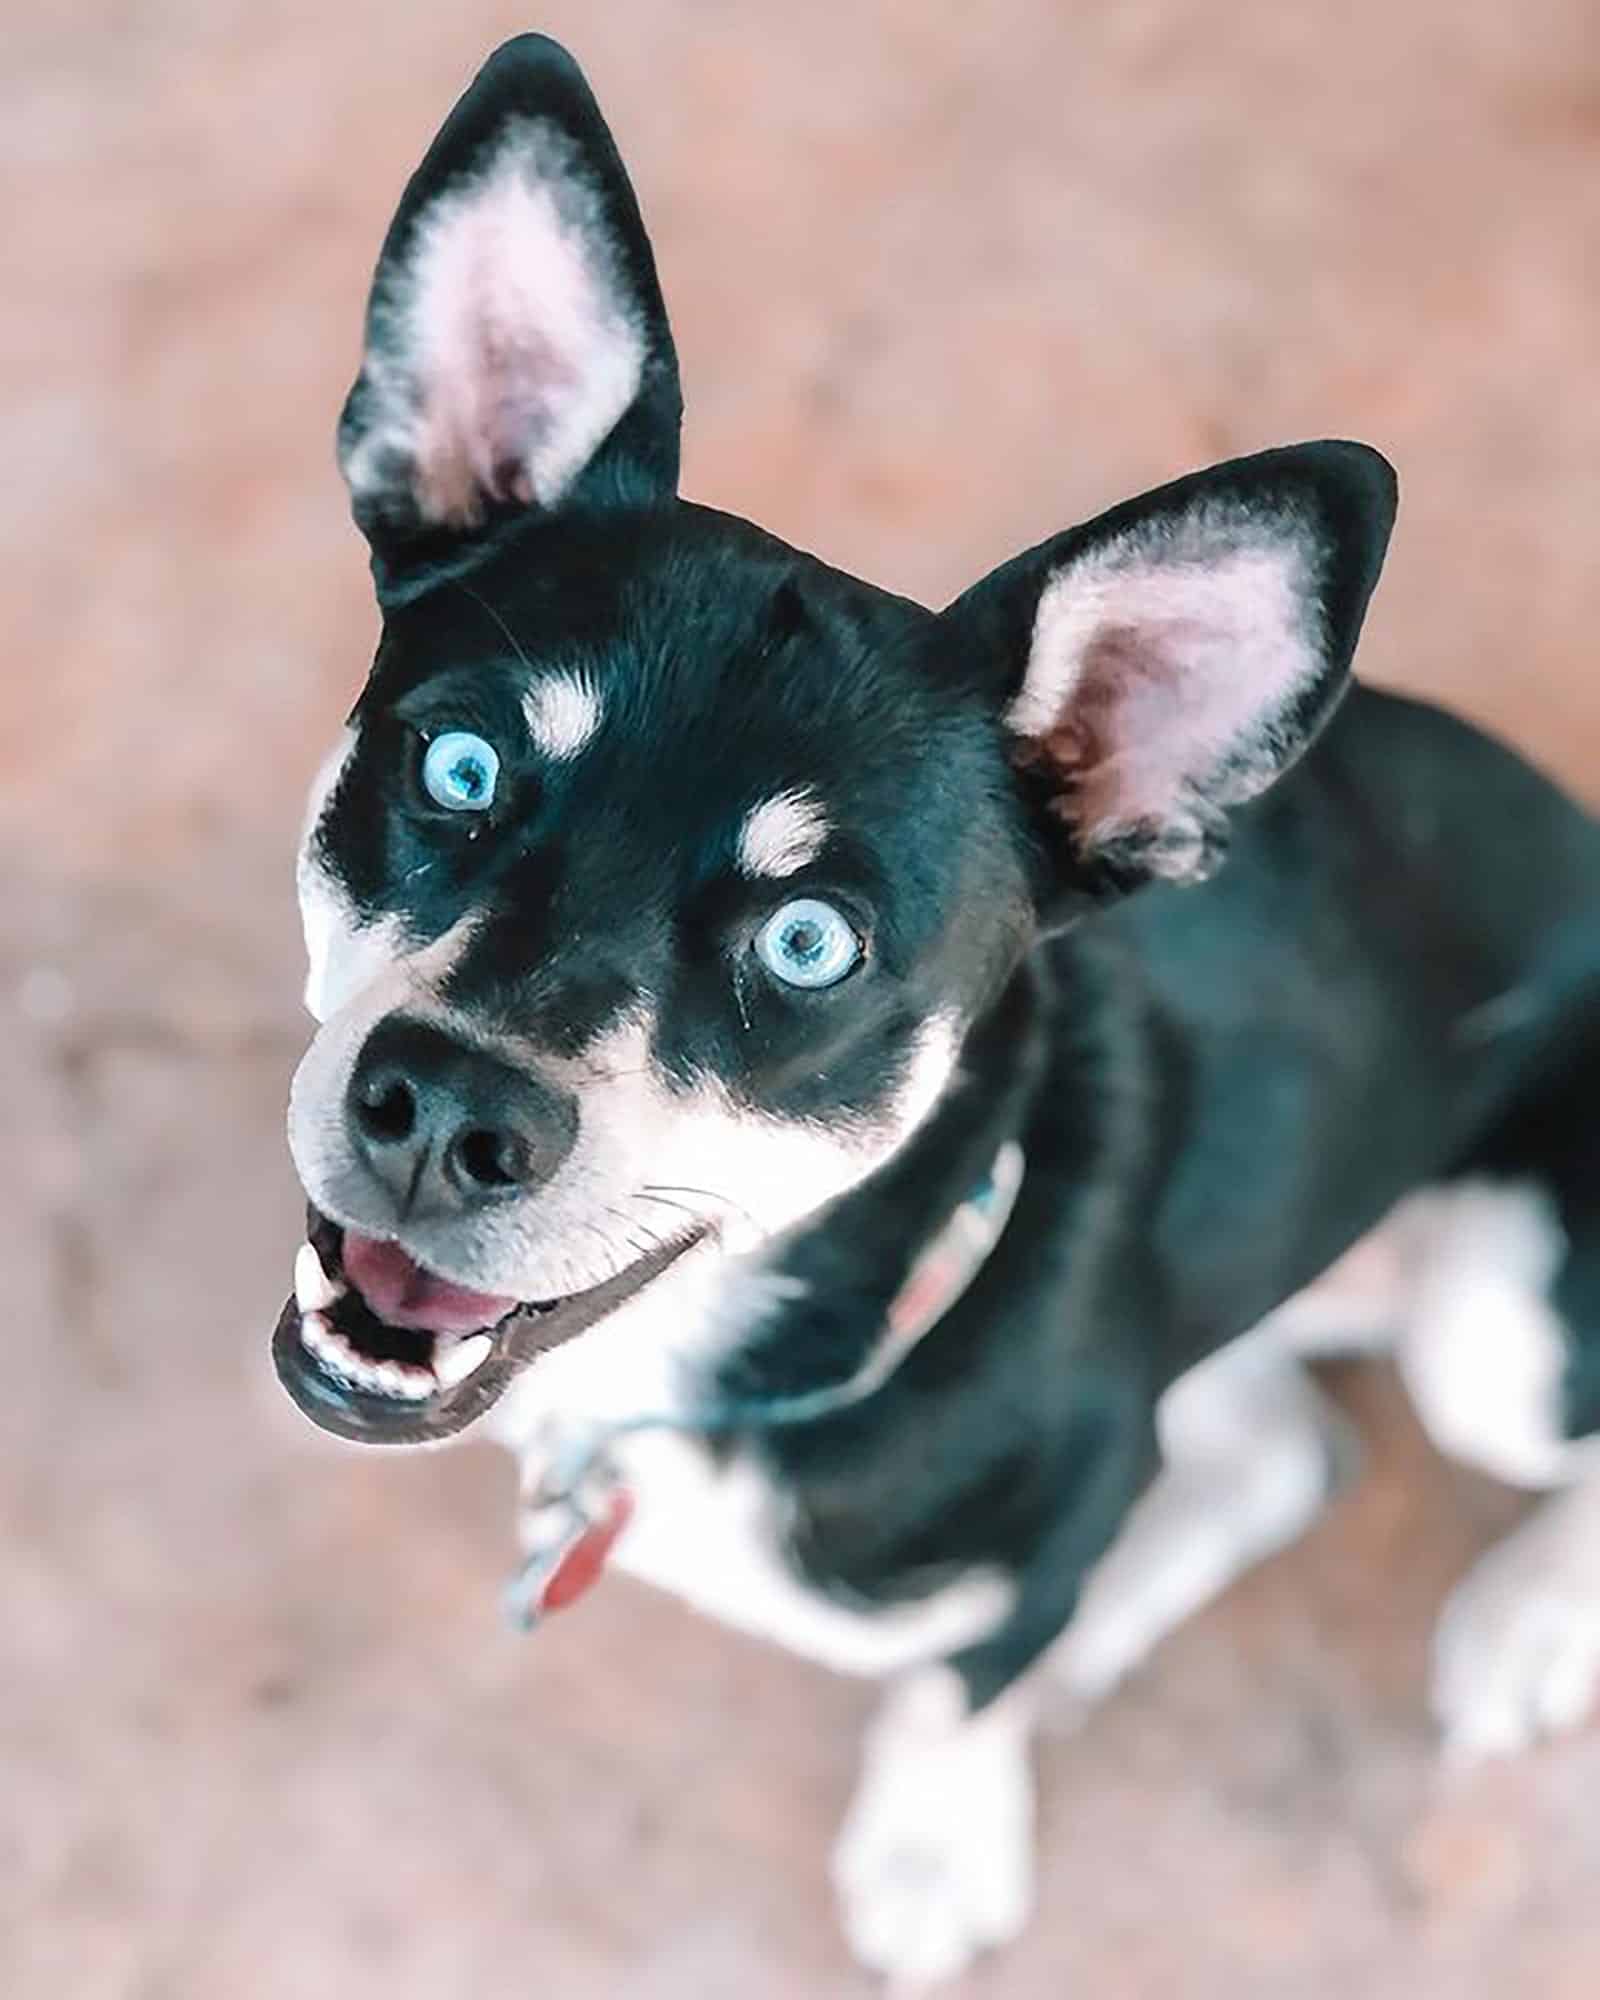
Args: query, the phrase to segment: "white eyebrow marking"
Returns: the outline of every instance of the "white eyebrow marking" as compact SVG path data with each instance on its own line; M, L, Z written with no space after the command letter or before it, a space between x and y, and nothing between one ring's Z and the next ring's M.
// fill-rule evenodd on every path
M546 756L561 760L573 758L588 744L599 728L603 712L600 698L592 686L578 675L557 672L540 678L523 698L523 712L535 744Z
M738 866L743 873L753 876L788 876L807 866L820 852L831 830L821 804L806 791L792 790L777 794L755 806L747 815L740 829L737 848Z

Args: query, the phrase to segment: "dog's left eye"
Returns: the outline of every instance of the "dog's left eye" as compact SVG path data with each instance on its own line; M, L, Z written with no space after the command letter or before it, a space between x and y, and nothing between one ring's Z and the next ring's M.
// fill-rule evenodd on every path
M862 955L862 944L848 920L833 906L816 898L800 898L783 905L763 926L755 940L755 952L770 972L783 983L799 988L822 989L838 983L856 966Z
M428 746L422 762L422 783L430 798L440 806L453 811L478 812L487 809L493 800L499 769L499 756L489 741L469 731L449 731L434 738Z

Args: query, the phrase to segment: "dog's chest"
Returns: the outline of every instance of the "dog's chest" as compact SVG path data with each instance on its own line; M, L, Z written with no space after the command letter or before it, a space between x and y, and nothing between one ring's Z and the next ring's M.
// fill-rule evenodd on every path
M608 1457L633 1499L633 1519L611 1558L616 1567L747 1633L779 1644L836 1671L877 1676L958 1649L992 1629L1008 1610L1014 1592L1010 1580L981 1569L913 1603L861 1609L836 1602L799 1574L784 1551L789 1498L747 1454L719 1460L696 1437L667 1422L621 1433L608 1447ZM520 1459L526 1491L538 1483L554 1457L590 1436L648 1417L672 1418L684 1410L684 1382L693 1378L696 1353L692 1331L717 1323L718 1270L704 1266L673 1275L592 1334L542 1359L509 1393L493 1418L495 1434Z

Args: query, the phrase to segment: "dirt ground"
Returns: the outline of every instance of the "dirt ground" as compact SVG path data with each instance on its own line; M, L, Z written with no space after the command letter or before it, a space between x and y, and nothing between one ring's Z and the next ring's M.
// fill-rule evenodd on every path
M8 20L0 115L8 242L0 346L5 696L0 736L0 1087L7 1110L0 1248L11 1307L0 1455L0 1991L17 2000L783 2000L868 1993L834 1936L824 1868L868 1697L617 1580L532 1643L500 1629L495 1588L510 1555L509 1468L484 1448L382 1460L332 1449L296 1419L268 1380L266 1342L299 1231L281 1124L286 1079L304 1035L289 865L303 785L361 679L375 624L329 449L372 255L403 176L477 58L525 19L511 6L407 0L56 0ZM1401 465L1407 501L1363 667L1488 720L1599 798L1600 45L1589 0L1356 0L1332 10L1261 0L996 0L980 9L898 0L803 8L787 0L552 0L540 21L578 49L622 138L655 231L688 382L687 488L896 587L942 599L1012 549L1192 463L1296 436L1346 432L1379 441ZM1024 1945L971 1978L969 1995L1124 2000L1591 2000L1600 1988L1600 1736L1463 1781L1436 1770L1422 1692L1427 1625L1450 1581L1517 1504L1430 1459L1383 1376L1344 1383L1374 1438L1371 1475L1312 1536L1174 1641L1083 1737L1047 1746L1042 1913Z

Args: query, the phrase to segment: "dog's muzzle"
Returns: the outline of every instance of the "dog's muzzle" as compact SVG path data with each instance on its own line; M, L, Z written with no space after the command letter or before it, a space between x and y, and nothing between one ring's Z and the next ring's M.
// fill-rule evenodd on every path
M588 1290L561 1299L521 1302L468 1290L437 1277L414 1262L398 1245L357 1236L310 1208L307 1240L296 1259L295 1290L281 1313L271 1344L277 1375L297 1407L320 1428L350 1441L375 1444L422 1444L442 1441L464 1430L497 1403L517 1374L540 1355L578 1336L643 1290L706 1234L701 1226L670 1240Z

